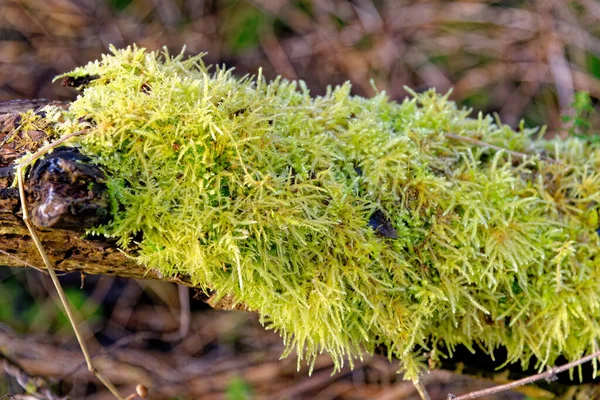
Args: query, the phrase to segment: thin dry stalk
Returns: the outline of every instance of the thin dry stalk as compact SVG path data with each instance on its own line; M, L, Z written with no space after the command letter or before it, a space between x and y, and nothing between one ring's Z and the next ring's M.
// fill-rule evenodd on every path
M117 388L96 369L93 362L83 336L77 324L68 300L51 262L45 251L42 243L35 231L34 227L29 218L24 186L24 171L28 166L51 150L68 140L74 137L87 133L84 131L79 131L63 137L43 147L39 150L17 165L17 179L22 212L22 218L26 225L47 269L71 324L85 359L89 371L119 400L125 399L120 394Z
M568 370L600 357L600 351L561 366L559 367L554 367L545 372L521 379L507 384L501 385L486 389L465 394L458 397L450 393L447 398L449 400L467 400L479 398L485 396L496 394L506 391L528 384L544 379L550 381L554 381L557 377L555 376L560 373Z
M422 400L431 400L431 398L425 387L420 379L413 381L413 384L419 395L421 399Z

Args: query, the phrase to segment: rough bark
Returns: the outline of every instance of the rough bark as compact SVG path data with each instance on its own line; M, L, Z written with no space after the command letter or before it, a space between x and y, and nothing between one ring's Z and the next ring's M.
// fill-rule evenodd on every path
M185 276L165 277L150 268L140 265L120 252L114 242L103 238L84 237L80 228L90 223L88 198L79 199L77 205L61 203L57 205L56 198L48 194L48 189L57 190L58 184L66 197L77 191L70 183L70 177L50 176L49 171L57 166L64 167L65 158L58 160L54 155L47 163L54 163L52 168L35 167L26 179L29 206L41 238L57 270L67 272L80 272L88 274L113 275L132 278L158 279L191 286L190 281ZM15 267L30 267L43 268L43 263L21 217L21 210L17 190L13 185L15 160L38 149L46 141L46 133L42 131L22 131L20 114L28 110L40 113L43 106L50 104L67 108L67 104L41 99L0 102L0 265ZM67 171L73 176L80 178L82 174L86 176L87 181L102 178L97 172L86 170L85 164L77 163L85 167L75 172ZM42 217L35 217L41 203L45 204L47 209L64 211L57 222L56 214L48 218L49 213L39 213ZM96 193L90 197L93 202L102 197L101 182L96 181ZM78 223L69 212L76 209L81 219ZM66 160L74 157L73 152L68 152ZM38 225L53 226L51 230ZM49 198L54 199L52 203L47 203Z

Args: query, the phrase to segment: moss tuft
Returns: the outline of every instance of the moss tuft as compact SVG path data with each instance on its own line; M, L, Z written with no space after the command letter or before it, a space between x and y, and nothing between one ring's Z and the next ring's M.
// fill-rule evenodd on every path
M598 204L600 197L600 147L574 138L563 141L535 140L535 129L515 131L488 116L468 117L471 113L431 90L397 104L381 93L369 99L351 95L351 84L328 89L325 96L312 97L303 82L280 79L268 83L262 76L237 78L230 71L204 66L201 56L184 59L133 47L116 51L63 77L94 77L68 110L46 110L60 136L85 128L90 132L76 140L84 152L94 156L106 171L112 204L113 221L93 231L118 239L125 252L135 244L137 261L166 275L187 274L200 287L234 299L260 314L263 325L282 334L288 351L311 363L320 352L330 352L337 367L383 344L404 363L406 376L413 379L428 361L422 354L437 358L447 355L459 344L491 351L502 345L508 350L508 362L527 364L534 355L544 367L562 354L571 360L596 350L600 331ZM498 146L481 146L448 137L447 132ZM545 155L518 158L515 152ZM374 221L387 226L374 230Z

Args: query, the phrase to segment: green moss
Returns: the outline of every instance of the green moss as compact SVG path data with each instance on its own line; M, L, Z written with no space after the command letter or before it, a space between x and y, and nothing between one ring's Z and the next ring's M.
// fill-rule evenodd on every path
M393 356L403 361L406 375L413 379L426 364L425 349L433 360L448 354L459 344L491 351L502 345L508 350L508 362L527 364L533 355L540 360L539 367L552 363L561 354L572 360L597 349L600 333L598 203L600 196L600 148L575 138L564 141L535 140L533 130L514 131L486 116L468 118L469 112L431 90L397 104L381 93L369 99L351 95L350 84L329 89L324 97L312 97L304 83L279 79L267 83L262 76L237 78L228 71L204 66L201 57L161 56L134 47L118 51L64 76L75 77L98 75L66 111L55 109L47 111L59 135L89 128L89 134L76 139L84 152L93 155L106 171L112 202L112 221L94 231L113 237L142 264L168 275L187 274L199 287L232 297L258 313L266 327L282 334L288 351L311 363L319 352L329 352L338 366L384 344ZM465 136L518 152L547 155L517 159L503 151L446 138L445 132ZM397 238L382 237L368 222L375 212L384 213L397 233Z

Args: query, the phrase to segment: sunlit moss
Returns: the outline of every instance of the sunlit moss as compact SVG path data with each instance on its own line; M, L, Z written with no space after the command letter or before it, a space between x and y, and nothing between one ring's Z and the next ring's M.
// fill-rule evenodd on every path
M600 333L598 205L600 194L600 150L580 140L544 141L534 138L535 131L522 128L517 132L487 116L467 117L471 113L431 90L397 104L381 93L369 99L351 95L350 84L328 89L326 96L312 97L304 83L278 79L269 83L261 76L237 78L229 71L204 65L200 56L187 59L152 53L134 47L119 51L64 76L75 77L97 76L67 110L49 109L47 117L60 135L87 128L90 133L75 140L85 153L92 155L106 172L112 203L112 221L94 231L113 237L141 263L166 275L187 274L199 287L230 297L259 313L265 326L282 334L288 350L311 363L319 352L330 352L337 366L385 344L391 355L403 361L408 378L414 378L426 364L452 352L458 344L491 352L500 345L508 349L508 362L527 364L533 355L543 364L552 364L560 353L570 360L595 350ZM521 153L541 155L522 158L497 149L448 138L448 132ZM397 235L380 235L369 221L377 213L388 220Z

